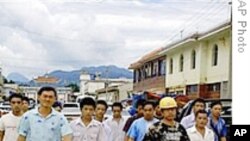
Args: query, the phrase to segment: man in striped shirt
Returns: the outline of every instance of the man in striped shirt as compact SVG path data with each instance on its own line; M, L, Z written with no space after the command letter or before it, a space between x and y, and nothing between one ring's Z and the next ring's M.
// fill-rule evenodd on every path
M176 116L177 110L177 105L176 101L172 98L168 97L164 97L166 98L161 99L160 103L160 107L162 111L163 117L164 117L161 121L154 124L150 127L149 126L149 130L144 137L143 141L190 141L190 140L184 127L180 124L174 120Z

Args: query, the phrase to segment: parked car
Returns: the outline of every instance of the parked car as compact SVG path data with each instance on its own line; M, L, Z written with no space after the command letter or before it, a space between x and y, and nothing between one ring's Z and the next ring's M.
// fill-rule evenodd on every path
M79 117L80 117L81 113L79 103L67 102L69 103L64 103L63 106L62 113L64 114L68 121L74 120L75 119Z
M10 103L8 102L3 102L1 103L0 104L0 110L10 111L11 109Z

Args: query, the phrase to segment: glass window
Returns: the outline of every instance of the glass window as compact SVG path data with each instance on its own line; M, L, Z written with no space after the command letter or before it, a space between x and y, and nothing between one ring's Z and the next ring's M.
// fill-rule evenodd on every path
M184 58L182 54L181 53L180 59L179 66L180 64L179 69L180 70L178 71L183 72L184 62Z
M169 66L170 64L169 69L169 74L172 74L173 72L173 59L171 57L170 61Z
M196 85L190 85L188 86L187 87L187 91L188 95L190 93L196 93L198 90L198 86Z
M165 75L166 67L166 60L160 60L159 63L159 74L161 75Z
M153 63L153 70L152 75L154 76L158 75L158 62L159 61Z
M219 45L215 44L212 51L212 66L217 66L218 62L218 46Z
M196 51L194 49L191 54L191 69L195 69L196 65Z
M208 84L208 91L211 92L219 92L220 90L220 83L214 83L212 84Z

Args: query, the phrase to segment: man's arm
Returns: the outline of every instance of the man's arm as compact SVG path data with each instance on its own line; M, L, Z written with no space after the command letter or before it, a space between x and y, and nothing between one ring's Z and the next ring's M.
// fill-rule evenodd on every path
M62 141L72 141L72 135L70 134L63 136Z
M17 141L25 141L26 139L26 137L25 136L19 135Z
M227 141L226 138L227 137L222 137L221 136L220 141Z
M3 141L4 135L4 131L0 131L0 141Z
M130 137L129 136L128 141L134 141L134 139Z

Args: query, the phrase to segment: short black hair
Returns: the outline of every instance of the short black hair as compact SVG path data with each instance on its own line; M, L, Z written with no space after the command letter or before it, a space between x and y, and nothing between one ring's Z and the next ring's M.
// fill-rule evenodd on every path
M152 105L154 109L155 107L155 102L151 101L145 101L143 105L143 109L146 105Z
M96 105L100 104L105 106L105 110L107 110L108 106L109 105L105 102L107 101L102 100L98 100L96 104Z
M54 108L59 106L62 110L62 103L58 101L56 101L52 106Z
M123 107L121 103L119 102L114 102L112 106L112 111L114 107L120 107L121 111L123 108Z
M203 103L204 107L205 105L205 100L201 98L199 98L195 99L192 103L192 107L194 107L196 103Z
M82 108L86 105L93 106L95 110L96 104L96 103L94 99L90 97L86 97L80 100L80 110L82 110Z
M222 107L222 103L219 101L215 101L210 104L210 108L212 108L216 105L221 105Z
M136 104L136 108L138 108L140 106L144 107L143 106L146 100L144 99L140 99L138 100L137 100Z
M208 115L207 111L203 110L198 110L195 114L195 118L197 118L198 114L206 114L208 117Z
M43 86L45 87L41 87L38 92L39 97L44 91L53 91L55 95L56 99L57 97L57 92L55 88L50 86Z
M26 101L29 105L30 103L30 99L28 97L24 96L22 97L22 101Z
M9 96L9 101L10 103L12 99L15 98L20 98L22 100L23 95L22 97L22 95L17 93L14 93Z

